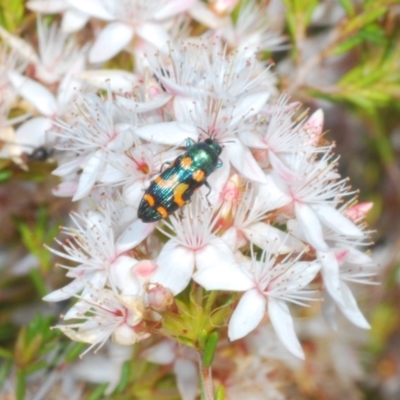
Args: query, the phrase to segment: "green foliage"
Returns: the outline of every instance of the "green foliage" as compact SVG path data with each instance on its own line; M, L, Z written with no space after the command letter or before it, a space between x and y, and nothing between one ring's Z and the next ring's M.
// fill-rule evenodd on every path
M9 31L14 32L18 30L21 26L23 21L24 15L24 0L2 0L0 4L0 25Z

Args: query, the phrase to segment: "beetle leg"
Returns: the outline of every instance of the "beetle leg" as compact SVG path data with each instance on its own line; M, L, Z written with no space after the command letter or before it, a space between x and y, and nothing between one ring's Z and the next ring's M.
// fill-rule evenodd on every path
M194 144L196 143L193 139L189 138L187 138L186 141L186 147L189 148Z
M218 159L218 161L216 165L216 168L220 168L223 164L222 160L220 159Z
M206 180L204 183L204 184L209 190L207 194L206 195L206 199L209 206L211 206L211 204L209 200L208 199L209 194L211 193L212 189L210 185Z

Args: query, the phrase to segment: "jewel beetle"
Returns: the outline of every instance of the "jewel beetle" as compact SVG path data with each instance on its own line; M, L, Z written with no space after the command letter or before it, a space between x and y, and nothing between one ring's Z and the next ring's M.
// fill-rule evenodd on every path
M194 192L203 185L212 190L206 179L214 170L222 165L219 155L221 154L222 148L215 139L209 138L204 141L193 143L189 138L187 142L187 150L173 161L170 166L160 173L150 184L143 196L138 209L138 217L144 222L154 222L165 218L189 202Z

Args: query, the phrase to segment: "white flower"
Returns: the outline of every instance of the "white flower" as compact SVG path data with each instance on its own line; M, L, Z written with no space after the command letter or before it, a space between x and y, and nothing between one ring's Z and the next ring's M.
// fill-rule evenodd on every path
M143 319L145 310L145 305L142 299L138 296L124 296L115 294L112 290L103 289L91 293L83 300L87 305L87 310L81 313L77 313L73 318L82 320L79 322L63 325L57 325L56 327L73 340L92 344L81 356L97 345L96 352L101 348L111 335L114 343L125 345L131 345L150 336L139 326Z
M190 205L186 206L183 210L183 218L175 215L171 216L170 222L164 222L168 230L159 227L158 229L170 238L170 239L163 247L158 257L157 262L158 268L151 280L151 282L160 284L168 288L176 295L186 288L190 281L195 269L199 270L215 265L226 267L235 263L233 252L226 242L215 234L213 230L216 221L213 217L213 210L204 206L204 202L201 202L199 197L195 197Z
M163 22L169 19L173 16L184 11L190 7L194 0L171 0L161 3L156 0L146 0L122 1L116 2L108 0L94 0L90 3L73 0L69 2L76 8L82 12L105 20L110 22L98 35L89 53L89 61L93 63L104 62L111 58L124 49L136 38L150 44L159 50L166 46L169 36L164 26Z
M293 321L286 301L305 306L304 300L316 300L311 296L315 292L303 289L314 279L320 268L319 263L315 261L311 262L299 261L301 254L295 258L290 253L281 261L264 250L259 262L256 255L252 249L252 259L239 265L222 266L217 264L198 271L194 274L193 279L208 290L221 290L242 291L246 292L241 298L229 322L228 335L231 340L240 339L256 328L262 320L267 309L270 320L280 340L290 352L300 358L305 358L293 326Z
M76 267L62 266L68 270L67 276L74 279L71 283L45 296L44 301L61 301L83 291L82 295L84 299L88 295L92 296L93 290L102 289L107 285L116 291L117 289L124 294L135 294L143 288L135 276L133 267L138 261L125 254L126 250L137 245L151 232L151 226L135 221L122 231L118 233L118 228L108 212L101 213L92 211L84 215L71 216L76 226L72 228L62 228L69 237L65 243L57 241L64 251L50 249L53 253L65 259L78 264ZM85 305L78 302L68 313L73 314L79 307Z

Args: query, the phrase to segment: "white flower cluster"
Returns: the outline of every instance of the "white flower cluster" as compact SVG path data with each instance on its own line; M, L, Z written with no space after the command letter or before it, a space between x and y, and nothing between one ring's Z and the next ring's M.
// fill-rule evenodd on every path
M174 0L160 3L152 1L73 1L31 0L27 5L35 11L63 13L63 32L77 31L92 17L107 22L91 45L86 59L89 44L79 48L68 33L62 33L54 26L47 29L39 19L39 55L23 41L2 31L2 38L35 68L31 77L22 74L23 68L1 73L8 86L33 105L40 114L18 127L13 140L26 152L50 142L58 149L58 166L53 173L63 180L54 190L55 195L81 201L81 212L71 216L73 225L63 229L66 238L53 253L67 261L65 268L72 283L45 296L46 301L59 301L74 297L78 299L63 318L68 324L57 326L72 339L100 346L111 336L116 343L130 345L151 335L149 325L162 322L163 312L188 285L199 285L209 291L243 292L232 311L227 334L231 341L243 338L259 326L267 315L280 341L295 356L305 358L296 334L289 303L306 306L323 287L324 312L327 319L333 326L336 307L355 325L366 329L370 326L360 311L347 282L369 283L374 273L372 260L359 247L370 244L363 220L371 204L357 204L354 193L337 171L337 158L322 136L323 114L320 109L307 118L298 115L298 105L279 95L274 76L264 62L256 57L254 51L266 37L266 29L255 19L255 3L249 3L234 26L205 8L203 2ZM212 192L204 185L180 211L159 222L145 223L138 218L137 210L145 191L166 162L171 162L184 152L187 140L203 141L211 137L223 148L220 157L222 165L206 178ZM201 21L213 21L213 35L189 40L174 27L185 11ZM135 71L87 70L86 63L101 63L119 53L123 48L135 55ZM271 45L279 46L282 41L272 36ZM103 89L103 95L93 94L93 87ZM244 42L238 42L235 29ZM177 371L184 367L177 362Z

